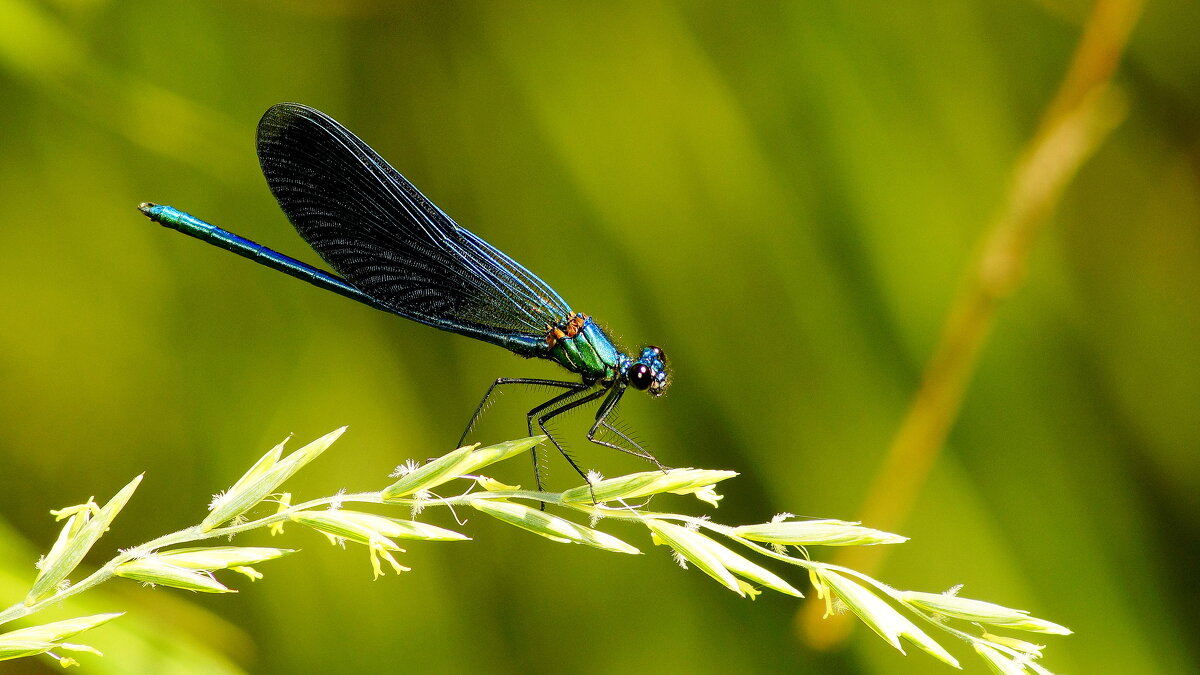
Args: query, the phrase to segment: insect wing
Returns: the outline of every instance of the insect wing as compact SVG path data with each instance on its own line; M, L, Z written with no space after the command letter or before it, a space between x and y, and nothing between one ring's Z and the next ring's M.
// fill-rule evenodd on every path
M281 103L270 108L259 123L257 149L261 167L274 196L299 233L339 275L398 314L426 324L502 344L514 340L540 340L548 324L562 322L570 313L570 308L554 290L521 265L451 219L367 145L329 116L299 103Z

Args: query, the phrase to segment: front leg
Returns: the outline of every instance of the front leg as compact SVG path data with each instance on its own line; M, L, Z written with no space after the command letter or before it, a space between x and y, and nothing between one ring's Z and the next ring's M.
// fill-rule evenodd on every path
M665 472L669 469L664 466L648 451L626 434L607 422L607 419L624 393L624 386L615 387L598 409L595 421L587 435L588 441L635 456L655 464L659 470ZM628 447L605 441L596 437L597 431L602 428L608 430L627 443Z

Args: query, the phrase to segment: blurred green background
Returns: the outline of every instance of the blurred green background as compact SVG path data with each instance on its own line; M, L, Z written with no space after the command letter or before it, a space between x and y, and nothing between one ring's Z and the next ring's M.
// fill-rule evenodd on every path
M209 498L288 432L302 442L347 423L351 431L291 486L298 498L380 487L393 465L450 450L491 378L555 375L554 367L373 311L150 224L134 208L142 200L172 204L277 249L317 263L277 208L259 173L253 145L256 120L275 101L300 101L326 111L361 136L456 219L545 277L577 309L597 316L624 345L661 344L672 359L674 386L660 402L630 395L621 413L665 464L740 470L716 516L724 522L760 522L778 511L852 519L907 406L980 235L1003 202L1011 167L1064 74L1090 4L1082 2L728 3L467 3L0 0L0 434L1 606L20 600L56 531L47 510L110 494L143 470L147 479L91 559L198 521ZM1129 116L1074 180L1033 252L1025 284L1001 310L949 442L881 578L899 587L935 591L964 582L966 595L1024 608L1078 632L1048 639L1046 667L1075 674L1196 672L1200 506L1200 51L1194 47L1200 4L1165 1L1148 5L1116 78L1129 100ZM262 566L266 579L231 596L204 597L116 582L71 610L130 612L86 639L108 655L82 658L89 672L636 671L949 672L919 651L905 658L864 629L836 654L811 653L793 634L794 601L776 594L745 602L621 527L609 528L649 553L638 558L555 544L475 516L469 544L413 544L403 559L415 571L373 582L363 550L341 550L296 527L274 545L304 547L302 555ZM533 394L505 396L476 436L488 442L524 435L522 411L540 400ZM583 415L561 428L582 462L609 475L642 468L582 441ZM560 490L577 483L568 466L552 458L548 482ZM530 484L527 461L497 471L503 480ZM971 671L980 662L952 645Z

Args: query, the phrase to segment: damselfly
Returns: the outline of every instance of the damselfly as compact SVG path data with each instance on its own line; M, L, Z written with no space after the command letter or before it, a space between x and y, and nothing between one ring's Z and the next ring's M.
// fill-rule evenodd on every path
M611 421L615 407L629 387L660 396L669 382L664 352L656 346L643 347L635 358L619 350L591 316L576 312L541 278L450 218L366 144L326 114L297 103L282 103L269 108L257 127L257 153L269 187L295 229L337 274L332 274L279 253L168 206L145 203L138 208L148 217L163 225L356 301L430 326L495 344L522 356L548 359L580 377L579 381L526 378L499 378L490 385L459 441L461 446L499 388L511 385L542 385L562 392L527 412L527 431L533 436L535 424L545 433L577 472L587 477L546 426L554 417L602 398L587 436L588 440L663 465ZM533 459L539 491L541 480L536 451Z

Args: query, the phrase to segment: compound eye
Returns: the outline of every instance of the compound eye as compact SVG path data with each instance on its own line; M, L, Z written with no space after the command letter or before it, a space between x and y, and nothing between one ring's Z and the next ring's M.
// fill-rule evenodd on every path
M638 390L644 390L648 389L652 382L653 378L649 367L644 364L636 363L627 369L627 377L631 386Z

